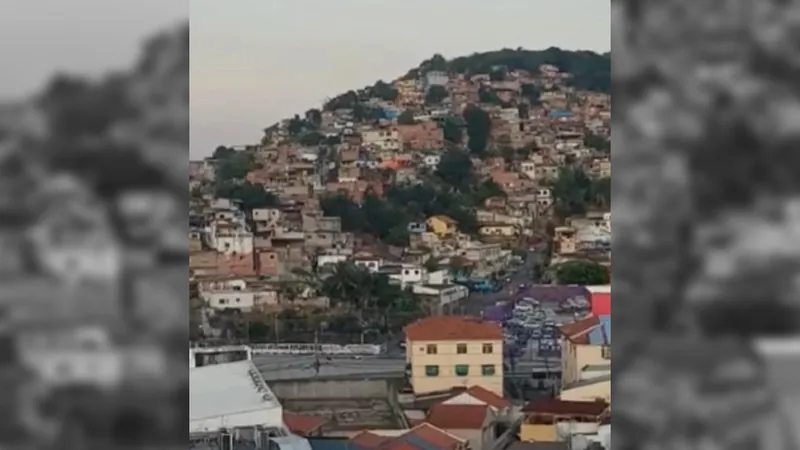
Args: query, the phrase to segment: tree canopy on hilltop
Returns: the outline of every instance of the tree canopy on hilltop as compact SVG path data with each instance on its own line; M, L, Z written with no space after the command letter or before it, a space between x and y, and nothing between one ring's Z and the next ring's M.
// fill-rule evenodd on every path
M541 65L546 64L553 65L563 71L571 73L574 77L571 82L575 88L610 93L610 72L611 60L610 53L599 54L591 51L575 51L565 50L555 47L539 51L519 49L504 49L496 51L478 53L452 59L443 64L440 58L425 61L417 68L413 69L405 76L422 73L434 67L438 70L445 70L455 73L484 74L492 75L496 80L504 72L496 70L499 66L511 70L524 70L535 73Z

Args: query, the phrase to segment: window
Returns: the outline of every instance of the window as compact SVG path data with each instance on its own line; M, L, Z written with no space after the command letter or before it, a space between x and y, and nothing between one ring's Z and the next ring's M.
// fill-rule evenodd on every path
M425 375L430 377L434 377L439 375L439 366L437 365L427 365L429 366L425 366Z
M458 343L460 344L457 344L457 354L466 354L467 352L467 344L462 343Z
M487 344L483 344L482 349L482 353L485 354L492 354L493 352L493 344L489 343L485 343Z
M481 371L483 376L493 376L496 374L494 365L482 365L481 367Z
M469 366L467 365L456 365L455 368L455 375L458 376L467 376L469 372Z
M603 346L601 350L601 357L604 359L610 360L611 358L611 348L608 346Z
M434 344L428 344L426 347L426 353L429 354L437 354L437 346Z

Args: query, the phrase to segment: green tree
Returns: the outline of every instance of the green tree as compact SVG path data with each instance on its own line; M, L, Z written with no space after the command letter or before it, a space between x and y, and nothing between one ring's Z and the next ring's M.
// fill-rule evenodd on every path
M220 145L215 150L212 155L212 159L218 160L227 158L234 155L236 152L236 150Z
M600 54L589 51L570 51L553 47L539 51L519 49L508 49L479 53L453 59L447 63L448 70L455 73L490 74L496 66L502 66L509 70L524 70L535 74L543 63L557 66L560 70L573 74L570 84L580 90L584 90L609 93L611 89L610 76L611 58L609 53Z
M336 217L340 217L343 230L348 232L357 231L361 231L365 222L365 218L358 204L352 201L347 195L339 194L333 194L331 195L325 195L320 198L320 206L325 216Z
M275 336L275 331L268 325L262 321L251 321L248 325L248 330L247 332L250 342L260 343L264 343L269 341Z
M298 141L301 145L308 146L316 146L321 144L326 141L326 136L316 131L311 131L303 134L299 136Z
M295 114L293 118L290 119L287 128L288 131L291 136L296 136L303 130L305 126L305 122L299 115Z
M454 144L461 144L463 141L463 133L464 135L463 127L460 120L457 121L453 118L449 117L442 121L443 136L445 141L450 142Z
M371 273L364 268L356 266L350 262L342 262L333 267L329 276L324 278L321 288L321 293L330 299L332 304L350 309L358 318L362 335L368 329L377 330L384 333L395 331L414 318L409 314L414 312L414 305L419 303L412 294L391 283L387 275L379 273ZM401 316L404 320L399 323L395 322L389 318Z
M478 93L480 103L492 105L497 105L501 104L501 100L497 93L493 89L486 87L480 87Z
M371 89L371 93L372 95L385 101L395 101L398 96L398 91L391 85L386 83L382 80L379 80Z
M541 105L541 94L540 90L536 85L529 83L523 83L521 86L521 96L526 99L532 105Z
M306 122L312 124L314 128L319 128L322 124L322 115L321 110L314 108L308 110L305 114L305 118Z
M249 153L241 151L226 152L221 154L225 156L220 159L216 160L215 173L215 178L220 181L239 180L243 179L251 171L255 169L255 162L253 156Z
M526 119L530 117L530 106L526 103L522 102L517 105L518 113L518 117L521 119Z
M507 75L506 70L501 68L502 69L496 69L492 70L489 74L490 80L496 82L503 81L505 80Z
M473 182L473 166L469 155L464 151L457 149L452 149L444 152L436 169L436 175L449 186L458 191L463 192L468 191Z
M340 109L350 109L354 108L359 101L358 95L355 91L351 90L350 91L335 97L324 104L324 109L327 111L332 111Z
M442 103L449 95L446 87L437 85L434 85L429 88L426 94L425 99L425 103L428 105L437 105Z
M419 67L419 73L424 73L432 71L448 71L448 63L446 59L442 55L437 53L433 55L430 59L422 62Z
M415 115L414 111L410 109L406 109L398 116L397 120L398 124L403 125L412 125L416 123L414 116Z
M611 206L611 178L601 178L596 180L592 180L590 187L590 197L589 201L595 206L601 209L609 209Z
M269 192L260 184L253 184L249 182L225 181L220 181L215 184L215 195L220 198L226 198L240 201L244 210L249 211L256 208L276 206L278 202L274 194Z
M590 133L586 133L583 142L585 147L593 149L607 153L610 153L611 149L610 140L607 138Z
M462 114L466 125L466 129L468 140L468 147L472 153L479 156L485 155L490 138L491 128L491 119L488 113L475 105L471 105L466 107Z
M579 260L575 260L558 264L555 268L556 281L560 284L565 285L604 285L610 282L609 272L607 268L599 264L589 261Z
M553 195L555 200L556 212L563 217L574 215L584 214L593 197L592 188L592 180L588 177L584 171L576 167L565 167L560 170L558 177L552 185Z
M510 165L514 163L518 156L517 151L513 148L507 145L500 148L500 153L501 157L505 160L506 165Z

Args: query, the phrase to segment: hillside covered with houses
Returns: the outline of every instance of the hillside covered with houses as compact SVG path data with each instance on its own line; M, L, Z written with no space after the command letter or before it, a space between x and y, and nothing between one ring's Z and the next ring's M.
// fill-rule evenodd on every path
M465 310L475 279L501 284L507 273L528 263L531 250L540 255L530 267L530 275L552 284L607 284L610 271L610 55L550 49L542 51L502 50L448 60L437 54L400 77L331 97L324 104L265 127L261 141L242 146L220 145L208 159L190 162L190 271L195 292L193 334L195 338L271 340L321 333L350 341L390 335L417 317Z

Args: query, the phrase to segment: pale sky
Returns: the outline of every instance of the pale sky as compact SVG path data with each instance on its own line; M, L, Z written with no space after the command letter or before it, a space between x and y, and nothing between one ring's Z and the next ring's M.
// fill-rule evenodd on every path
M191 156L198 157L209 155L217 145L255 144L262 136L262 129L282 119L321 105L325 98L372 84L379 79L389 81L400 76L434 54L440 53L449 58L467 55L473 52L522 47L536 51L553 46L574 50L582 49L605 52L610 50L610 0L561 0L548 2L533 0L270 0L238 0L231 2L216 0L191 0Z
M123 69L132 65L136 59L143 39L166 28L187 21L189 14L189 0L147 0L125 1L93 0L27 0L5 2L0 17L0 54L2 58L2 82L0 86L0 99L21 99L40 91L56 71L99 76L110 70Z

